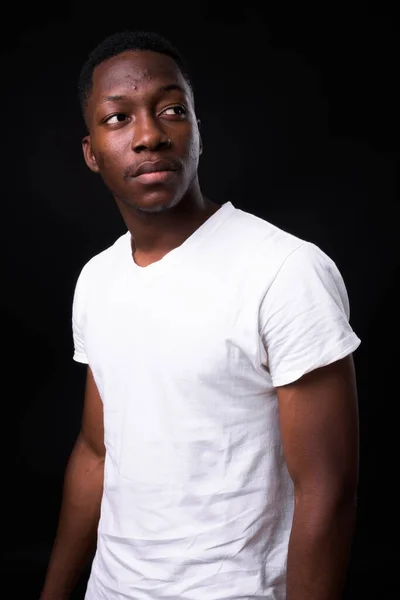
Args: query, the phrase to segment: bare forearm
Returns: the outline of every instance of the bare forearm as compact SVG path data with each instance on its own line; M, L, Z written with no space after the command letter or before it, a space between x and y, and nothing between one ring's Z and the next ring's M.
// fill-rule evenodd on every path
M88 563L95 549L97 529L100 513L100 508L104 477L104 461L87 451L84 443L79 438L70 457L65 476L63 498L57 533L48 568L44 587L41 596L41 600L64 600L68 598L84 568Z
M338 600L342 598L354 529L356 509L356 501L352 499L340 502L335 505L324 506L324 502L313 498L301 498L296 501L295 510L288 552L287 573L287 591L286 600Z

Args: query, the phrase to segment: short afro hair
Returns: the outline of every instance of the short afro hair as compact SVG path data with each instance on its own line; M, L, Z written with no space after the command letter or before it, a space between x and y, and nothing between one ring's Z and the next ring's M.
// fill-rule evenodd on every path
M184 59L178 50L164 37L154 32L130 31L125 31L112 34L99 43L90 53L80 72L78 80L78 95L82 113L84 110L93 85L93 73L96 67L104 61L123 52L131 50L149 50L167 55L174 60L193 93L193 88L191 79L188 68Z

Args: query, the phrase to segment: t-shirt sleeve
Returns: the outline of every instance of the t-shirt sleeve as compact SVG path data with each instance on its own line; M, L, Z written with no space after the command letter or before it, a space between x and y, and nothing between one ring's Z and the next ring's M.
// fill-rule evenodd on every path
M293 382L314 369L325 366L350 354L360 345L361 341L355 333L349 323L350 313L348 294L342 277L335 263L322 250L312 243L305 242L293 250L283 263L263 299L260 309L260 327L262 342L267 355L267 365L274 387Z
M72 311L72 325L74 349L73 359L80 363L88 364L85 348L84 330L85 316L85 293L84 289L85 269L83 269L79 276L75 287Z

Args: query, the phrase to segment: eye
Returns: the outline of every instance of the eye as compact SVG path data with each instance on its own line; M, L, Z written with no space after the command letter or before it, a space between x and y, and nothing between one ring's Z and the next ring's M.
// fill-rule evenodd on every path
M175 106L169 107L162 112L163 115L172 116L182 116L187 114L187 113L186 109L182 106L181 105L177 105Z
M126 114L122 113L118 113L113 115L112 115L105 119L105 122L109 124L116 124L124 122L127 118L128 118Z

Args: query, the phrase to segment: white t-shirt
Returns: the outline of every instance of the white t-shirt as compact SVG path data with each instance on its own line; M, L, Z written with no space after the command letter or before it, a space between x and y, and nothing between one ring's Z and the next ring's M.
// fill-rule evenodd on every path
M352 353L361 343L349 324L349 305L345 285L335 263L318 248L227 202L180 246L144 269L132 260L129 231L84 266L76 286L73 308L74 359L91 366L104 406L106 456L104 489L98 533L98 542L85 600L284 600L287 548L293 513L293 487L285 464L279 431L277 398L274 386L290 383L306 373Z

